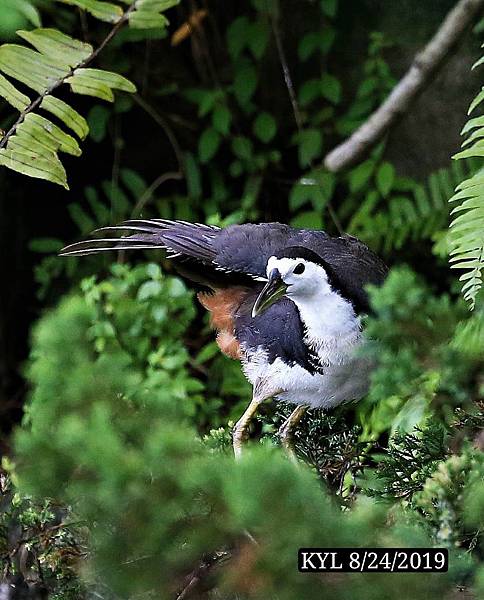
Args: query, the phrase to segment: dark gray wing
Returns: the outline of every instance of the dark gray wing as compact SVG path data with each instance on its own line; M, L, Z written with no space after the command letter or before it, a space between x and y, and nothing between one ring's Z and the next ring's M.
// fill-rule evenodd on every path
M351 236L332 237L323 231L293 229L289 226L277 223L263 223L231 226L221 231L214 241L214 245L217 249L217 262L223 267L229 267L237 271L248 272L262 276L266 275L266 266L268 258L287 248L297 246L311 250L323 259L331 271L330 275L342 294L353 302L358 311L368 310L368 299L365 287L369 284L380 285L386 277L387 269L385 263L362 242Z
M159 219L131 220L116 226L100 228L92 233L92 238L69 245L60 251L60 256L83 256L111 251L144 249L149 250L164 249L168 258L173 259L178 270L183 276L205 286L214 287L222 287L232 285L251 285L254 279L259 279L257 273L252 273L249 265L241 269L231 268L230 265L222 266L218 259L219 250L217 240L224 231L218 227L202 224Z
M94 233L103 237L79 242L66 247L59 253L64 256L85 255L111 250L163 248L179 264L186 275L195 280L210 280L215 275L229 284L241 277L256 279L266 277L266 265L269 257L291 246L302 246L311 250L320 256L336 274L339 288L360 307L367 308L367 299L364 288L368 283L379 284L384 280L387 270L383 262L358 239L348 236L334 238L322 231L300 230L278 223L233 225L223 229L209 225L159 219L127 221L118 226L103 228Z

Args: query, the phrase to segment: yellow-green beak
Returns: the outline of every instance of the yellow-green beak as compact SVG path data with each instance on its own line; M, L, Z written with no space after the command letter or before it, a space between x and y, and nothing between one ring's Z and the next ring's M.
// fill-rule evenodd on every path
M273 269L269 275L269 278L267 283L262 290L255 302L252 311L252 316L253 318L259 315L284 295L287 289L287 285L282 280L280 273L277 269Z

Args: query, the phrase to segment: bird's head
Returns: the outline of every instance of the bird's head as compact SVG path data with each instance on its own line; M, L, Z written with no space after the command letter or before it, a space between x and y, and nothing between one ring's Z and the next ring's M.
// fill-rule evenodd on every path
M302 247L290 247L268 259L266 271L267 277L267 282L254 304L252 311L253 318L258 315L283 296L296 300L318 295L330 294L333 290L330 281L331 270L328 264L314 252Z

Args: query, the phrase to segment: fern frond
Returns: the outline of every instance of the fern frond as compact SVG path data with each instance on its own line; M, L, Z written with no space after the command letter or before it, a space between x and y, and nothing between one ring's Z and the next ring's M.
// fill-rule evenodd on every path
M458 350L468 356L479 358L483 356L484 350L484 310L477 311L467 320L458 324L451 345Z
M41 27L41 22L39 12L34 3L29 0L2 0L2 5L8 8L12 8L22 15L35 27Z
M482 286L482 281L484 265L484 173L481 160L481 168L479 172L459 184L449 202L460 202L450 213L453 217L449 230L450 256L451 268L461 269L465 271L458 279L463 282L462 292L465 299L469 302L471 310L475 307L477 295ZM469 120L462 130L462 134L467 136L462 145L464 149L452 157L457 160L484 157L484 117L480 116ZM484 101L484 87L472 102L469 109L469 115ZM480 59L474 64L474 68L484 63L484 59Z
M352 234L362 238L373 247L387 253L401 248L410 241L432 239L440 232L447 228L449 209L448 198L462 179L474 173L476 169L475 160L465 160L452 163L448 168L443 168L430 174L423 184L406 178L401 184L395 183L395 194L384 200L386 205L382 206L381 199L375 191L369 193L354 215L347 229Z
M28 47L17 44L5 44L0 47L0 96L21 114L11 128L0 140L0 165L25 175L50 181L68 189L66 172L59 158L61 152L77 156L81 154L80 146L74 137L63 130L63 125L82 141L87 135L89 130L86 120L69 104L53 95L62 85L67 84L73 93L92 96L110 102L114 101L114 89L133 94L136 90L135 85L121 75L88 66L124 24L143 29L165 27L168 22L162 12L179 3L179 0L120 0L129 6L125 10L118 4L97 0L57 0L64 3L77 6L103 21L114 23L114 27L99 48L95 49L89 44L70 37L55 29L39 28L29 31L18 31L18 36L32 47ZM34 92L33 97L27 94L29 89ZM60 123L53 122L52 117Z

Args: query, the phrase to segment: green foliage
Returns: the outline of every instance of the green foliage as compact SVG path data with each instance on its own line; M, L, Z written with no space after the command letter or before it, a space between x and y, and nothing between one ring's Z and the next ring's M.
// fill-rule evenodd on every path
M391 271L382 290L370 289L376 316L369 318L365 328L373 341L369 343L368 352L374 357L377 367L372 376L372 387L366 399L359 403L357 409L363 422L365 439L376 439L381 432L390 429L410 432L415 425L423 426L427 418L432 414L438 413L444 421L452 421L453 407L460 405L471 406L473 401L482 395L475 372L482 363L482 354L470 355L456 348L453 339L459 325L469 320L461 302L454 302L445 294L438 296L431 293L426 285L408 268L402 267Z
M454 188L465 177L475 172L475 165L470 161L456 162L446 169L441 169L430 175L424 184L406 177L396 177L389 163L382 163L378 169L371 169L368 160L365 164L366 172L362 167L361 177L367 176L370 182L374 181L374 186L366 194L363 201L354 213L347 230L388 254L392 249L399 249L410 243L420 240L433 239L438 244L445 243L444 253L447 254L447 228L449 213L448 198Z
M89 531L90 570L85 572L88 583L97 573L109 587L127 597L142 594L167 595L184 588L188 575L206 563L217 566L211 574L210 586L216 586L224 598L240 594L262 599L275 592L280 598L375 598L397 593L400 598L425 598L444 593L452 581L444 576L397 575L349 576L324 581L298 574L294 567L297 548L303 545L341 546L410 545L429 544L427 535L417 521L394 510L390 526L386 509L360 496L350 511L341 512L330 500L309 469L294 465L267 444L236 462L229 454L212 451L226 440L216 431L203 444L190 423L189 397L199 392L198 387L187 394L191 384L183 373L186 357L180 342L180 330L170 332L169 326L183 328L192 315L185 292L172 304L174 280L163 276L155 264L134 269L116 265L115 278L96 286L89 280L83 284L83 294L65 298L56 310L46 315L35 330L29 375L34 387L24 427L17 435L17 468L22 492L56 497L73 506L74 513L83 520L100 524ZM140 342L160 335L161 350ZM112 321L123 323L123 338L114 335ZM136 298L131 298L130 285L137 289ZM76 352L66 352L66 335L69 344ZM469 463L469 471L476 482L473 464ZM164 342L171 346L168 356L163 348ZM456 558L455 566L469 563ZM185 311L180 309L179 301L187 303ZM424 486L423 495L434 493Z
M23 579L30 582L30 586L49 590L51 598L57 600L77 600L84 595L85 590L79 579L76 566L87 551L85 543L87 530L84 523L73 521L69 511L62 507L48 500L37 502L28 497L19 494L6 471L0 470L0 564L2 582L14 582Z
M122 75L104 70L86 67L98 54L91 45L68 36L55 29L38 28L31 31L17 31L18 36L33 46L35 50L16 44L4 44L0 49L0 89L0 95L20 113L18 119L0 141L0 165L32 177L49 180L68 189L66 172L58 155L59 151L79 157L81 151L77 141L49 118L38 114L35 110L40 109L54 116L83 141L89 131L88 123L76 110L62 100L52 95L64 84L68 84L73 93L91 96L110 102L114 101L113 89L133 94L137 88ZM125 12L119 5L97 0L61 0L89 12L98 19L112 23L118 28L126 21L132 27L144 29L166 27L167 19L161 12L178 3L177 1L160 1L136 0ZM16 80L38 94L33 99L17 89L10 79Z
M425 483L421 492L416 495L415 500L417 505L423 512L428 524L433 528L435 539L438 544L450 546L467 542L475 546L478 542L479 535L484 523L484 513L479 510L479 505L482 501L482 474L484 470L484 456L481 451L469 448L458 455L451 456L444 462L440 463L434 473ZM470 504L478 512L469 512ZM473 529L465 529L466 524L471 525ZM475 497L480 494L480 498Z
M484 267L484 195L483 191L484 179L481 168L475 175L463 181L457 186L455 194L451 197L450 202L460 201L459 205L452 210L451 214L455 215L450 225L449 237L452 268L462 269L466 272L460 276L459 280L463 282L462 289L463 296L469 303L471 310L475 307L477 295L482 286L482 271ZM484 117L476 117L469 120L462 130L462 134L468 134L462 145L463 150L455 155L454 159L476 158L483 159ZM484 99L484 92L480 91L469 107L468 115L472 113L481 103ZM474 64L473 69L483 63L482 58Z

